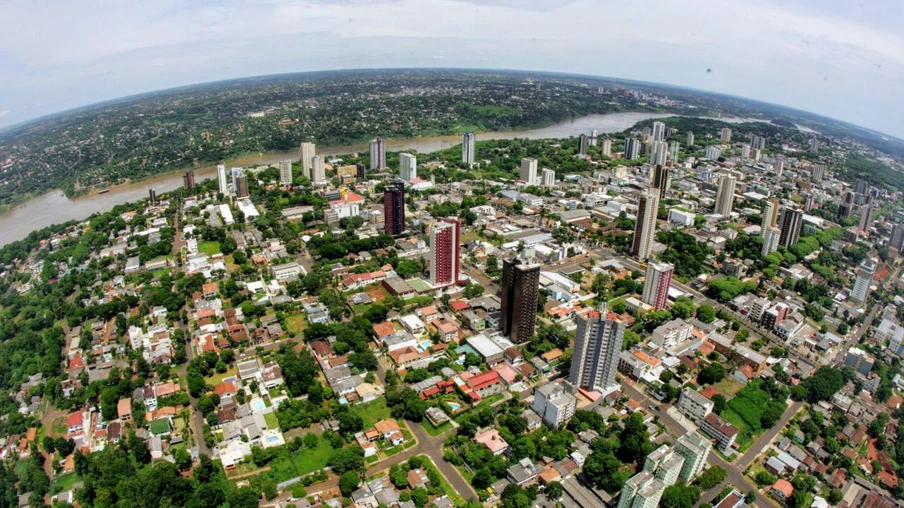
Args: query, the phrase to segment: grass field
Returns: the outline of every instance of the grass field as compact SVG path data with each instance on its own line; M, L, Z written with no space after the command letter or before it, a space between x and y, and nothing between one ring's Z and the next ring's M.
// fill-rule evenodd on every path
M264 419L269 429L278 429L279 425L277 417L274 412L264 414Z
M209 256L220 253L222 252L220 246L219 242L213 241L203 241L198 243L199 252L203 253Z
M307 325L307 316L303 313L299 313L286 317L287 332L291 336L301 336Z
M738 413L729 408L722 413L721 417L739 429L739 431L736 442L739 452L745 452L753 442L756 436L755 435L750 427Z
M211 377L205 378L205 382L213 386L217 385L221 382L226 378L231 377L237 377L237 368L233 365L228 368L224 373L214 373Z
M452 429L451 423L447 422L443 424L438 427L434 426L430 421L425 419L422 426L427 434L434 437L443 434L448 431Z
M352 412L359 415L363 419L365 429L371 428L378 421L391 417L389 408L387 407L385 398L379 398L371 402L364 404L358 404L351 407Z
M732 397L745 386L733 378L727 377L712 386L712 387L724 395L728 399Z
M333 449L327 440L320 439L316 448L312 449L302 448L293 454L292 461L295 466L298 475L302 476L322 469L326 467L333 452Z

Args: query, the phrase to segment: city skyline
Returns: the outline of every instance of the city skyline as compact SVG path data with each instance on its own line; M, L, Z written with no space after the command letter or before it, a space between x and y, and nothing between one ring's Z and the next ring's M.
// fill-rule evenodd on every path
M904 75L904 38L896 32L902 16L889 1L866 6L834 0L827 5L810 0L792 5L771 1L753 6L748 1L726 6L711 0L696 0L690 5L675 5L661 0L641 10L610 6L628 18L606 31L591 30L593 21L579 14L589 7L589 0L515 2L500 0L481 5L470 1L430 0L413 5L398 0L371 5L347 2L297 4L279 0L253 4L236 0L214 4L162 2L126 7L100 1L35 10L21 0L0 7L9 35L0 47L4 80L0 78L0 127L70 109L126 96L199 83L278 73L358 68L401 68L424 67L495 69L503 68L586 74L675 85L780 104L832 117L898 136L904 135L904 120L886 112L903 105L897 84ZM752 73L735 55L752 47L772 63L770 73ZM621 47L629 43L639 56L626 65L617 49L606 50L592 59L590 48ZM396 27L388 14L403 9L418 21L416 29ZM300 62L292 50L296 42L319 49ZM504 21L524 30L487 36ZM630 26L645 25L655 37L641 37ZM746 19L741 28L723 20ZM689 28L677 34L668 28L678 25ZM711 12L713 16L695 16L695 12Z

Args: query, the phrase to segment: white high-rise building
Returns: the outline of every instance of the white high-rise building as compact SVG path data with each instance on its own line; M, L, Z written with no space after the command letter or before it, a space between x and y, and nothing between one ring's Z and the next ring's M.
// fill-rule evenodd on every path
M538 162L536 158L522 158L520 170L520 179L530 185L534 185L537 181L537 174Z
M218 186L219 192L225 195L229 193L229 186L227 176L226 166L223 164L219 164L217 167L217 174Z
M677 163L678 162L680 146L677 141L672 141L669 145L669 159Z
M751 152L751 148L749 144L742 144L741 147L740 156L745 159L750 158Z
M720 140L723 142L727 143L731 141L732 130L726 127L721 129L720 134Z
M325 169L325 157L322 155L315 155L312 159L312 166L311 171L312 173L311 180L314 185L324 185L327 183Z
M386 159L385 140L379 137L378 137L370 142L369 149L370 161L369 170L380 170L386 168Z
M279 173L280 183L283 185L287 185L291 184L293 180L292 173L292 164L291 160L285 160L279 162Z
M596 128L591 131L590 144L592 146L597 146L598 142L598 136L599 132Z
M678 438L674 447L676 452L684 458L684 463L679 478L689 483L700 473L702 472L707 462L708 456L712 448L712 441L708 438L701 435L697 432L690 432Z
M658 121L654 121L652 129L652 141L665 141L665 133L666 127L664 123Z
M695 137L694 138L694 134L691 130L691 132L688 132L687 139L687 145L690 147L694 145Z
M608 394L620 387L615 380L625 327L624 322L607 318L607 309L604 303L599 311L591 311L585 317L579 316L575 318L577 326L575 344L569 377L569 382L576 387L599 391Z
M634 235L631 252L634 256L641 260L649 258L655 238L660 189L650 189L639 197L638 209Z
M417 178L417 161L416 156L408 153L399 153L400 173L400 177L403 181L410 182Z
M642 145L642 142L638 139L629 137L625 139L624 147L624 151L623 158L627 160L634 160L640 157L640 153Z
M823 181L825 177L825 165L821 164L814 164L811 168L811 181L819 183Z
M761 236L765 237L768 229L776 225L779 215L780 206L777 199L771 199L766 202L762 216L761 225Z
M545 167L542 171L542 187L555 187L555 171Z
M650 163L655 166L658 165L665 165L668 154L668 146L666 142L662 141L652 141L650 146L651 150L650 155Z
M873 259L868 259L863 261L857 271L857 273L851 294L852 299L860 303L865 303L869 295L870 287L876 268L876 263Z
M555 428L571 419L575 412L577 400L574 396L567 392L562 384L551 382L535 389L534 401L531 407L542 419L549 426Z
M300 147L301 157L300 161L301 165L301 174L310 180L313 180L312 175L313 159L316 154L316 144L308 142L303 142Z
M777 158L773 164L773 169L775 172L777 181L781 180L785 163L785 160L781 158Z
M667 305L669 292L674 270L674 265L667 263L654 263L650 262L647 267L642 296L642 301L647 304L651 305L657 311L665 309Z
M607 157L611 157L611 148L612 144L611 140L607 138L602 141L601 148L601 154Z
M475 164L475 143L476 137L473 132L468 132L463 135L462 148L462 162L468 164L469 166Z
M733 206L734 195L736 179L734 175L725 174L720 177L715 206L715 213L726 217L730 216Z
M649 471L641 471L630 478L624 485L620 494L617 508L656 508L666 487L666 485Z
M781 235L781 230L774 226L769 226L764 229L763 244L761 251L761 255L765 257L769 254L777 250L779 239Z
M708 146L705 151L704 157L711 160L717 160L721 155L721 149L716 146Z

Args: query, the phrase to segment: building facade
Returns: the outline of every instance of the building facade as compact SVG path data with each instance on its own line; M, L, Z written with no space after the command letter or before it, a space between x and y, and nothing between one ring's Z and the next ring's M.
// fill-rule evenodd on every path
M431 229L431 253L430 282L434 288L445 287L458 283L460 267L460 221L456 219L441 218Z
M577 316L575 320L577 326L575 344L569 377L569 381L573 386L608 393L619 387L615 380L625 327L623 322L610 318L604 305L599 311L593 310L585 316Z
M386 234L395 236L401 234L405 229L405 192L404 184L398 181L394 181L386 184L384 191L384 225Z
M539 288L540 264L526 264L518 259L507 259L503 263L500 323L502 334L509 337L512 342L519 344L529 341L533 337L536 321L538 292Z

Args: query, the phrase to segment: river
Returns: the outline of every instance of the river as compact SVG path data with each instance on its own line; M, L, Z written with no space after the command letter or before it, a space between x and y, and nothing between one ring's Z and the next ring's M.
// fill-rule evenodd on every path
M176 171L143 180L111 187L108 192L70 199L61 191L55 190L25 202L0 214L0 246L24 238L32 231L54 224L86 218L92 214L109 210L115 205L145 199L148 195L148 188L160 193L173 190L182 185L181 172ZM596 130L603 134L621 132L646 119L669 117L675 115L640 112L630 112L587 116L542 128L520 131L478 132L476 140L565 138ZM388 139L387 144L389 151L409 150L426 153L449 148L461 143L461 137L456 135L403 139ZM288 152L248 155L226 162L227 166L249 166L257 164L273 164L289 158L299 160L299 148ZM339 155L368 150L367 143L346 146L318 147L318 152L327 155ZM196 181L215 177L216 165L196 169ZM737 120L723 118L722 121Z

